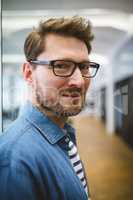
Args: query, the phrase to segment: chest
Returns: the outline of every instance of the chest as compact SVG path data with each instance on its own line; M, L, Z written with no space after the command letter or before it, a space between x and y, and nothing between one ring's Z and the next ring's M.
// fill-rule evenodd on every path
M47 200L52 199L57 200L61 199L66 200L87 200L87 197L83 187L72 166L68 155L67 149L65 146L61 145L49 146L45 146L43 153L41 150L40 155L38 158L37 165L37 166L40 179L39 181L42 190L46 188L48 188L46 190Z

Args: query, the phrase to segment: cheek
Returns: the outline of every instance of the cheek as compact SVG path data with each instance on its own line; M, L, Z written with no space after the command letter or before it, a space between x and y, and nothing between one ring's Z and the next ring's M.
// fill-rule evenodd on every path
M59 77L51 75L52 74L47 74L47 76L45 77L40 77L39 82L43 92L47 94L46 95L53 97L53 98L58 97L59 90L65 87L63 86L66 86L66 81L63 79Z
M46 87L47 89L47 87L52 85L53 83L53 79L51 75L48 70L46 70L40 67L41 68L38 67L37 69L34 77L35 81L37 81L39 85L43 88Z
M56 76L53 77L52 75L50 79L50 76L47 81L47 83L49 86L54 88L58 90L59 89L64 87L67 83L67 81L63 78Z
M91 82L91 81L92 80L88 79L86 80L85 81L85 85L84 83L85 88L86 92L89 87Z

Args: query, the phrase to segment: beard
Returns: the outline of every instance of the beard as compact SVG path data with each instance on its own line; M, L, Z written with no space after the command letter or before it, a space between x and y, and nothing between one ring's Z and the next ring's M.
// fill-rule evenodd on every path
M36 105L40 111L50 111L48 112L52 115L55 115L59 117L67 117L74 116L80 113L82 110L84 106L85 98L85 92L81 91L81 89L77 88L71 88L58 91L57 89L53 88L47 88L47 92L46 90L45 92L39 84L36 84L36 88L34 92L35 92Z

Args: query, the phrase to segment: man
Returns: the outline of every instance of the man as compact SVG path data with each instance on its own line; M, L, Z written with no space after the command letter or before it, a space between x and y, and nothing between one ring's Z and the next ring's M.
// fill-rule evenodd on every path
M99 67L98 63L90 62L89 57L91 49L91 44L92 36L90 23L84 19L79 17L73 17L71 18L54 18L40 23L38 28L34 29L28 36L25 42L24 49L27 62L23 66L23 72L24 78L29 86L29 99L17 119L4 134L0 141L0 196L1 200L85 200L90 199L85 172L76 147L75 131L67 122L68 117L76 115L82 110L85 102L85 96L90 83L91 78L95 76Z

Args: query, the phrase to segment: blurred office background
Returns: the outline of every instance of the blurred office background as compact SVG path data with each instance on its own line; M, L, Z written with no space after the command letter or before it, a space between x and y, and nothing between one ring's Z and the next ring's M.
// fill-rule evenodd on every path
M131 0L72 0L25 0L21 1L15 0L2 0L2 50L1 91L2 98L1 99L1 129L7 128L18 115L21 107L24 103L26 99L26 85L22 76L22 64L25 60L23 52L23 45L25 38L30 30L42 19L56 16L72 16L77 14L86 17L92 22L95 39L92 43L92 52L90 56L92 61L98 62L101 66L97 76L92 81L91 88L87 94L87 99L85 108L75 123L78 130L81 150L87 169L87 175L89 175L90 185L93 200L129 200L133 199L133 194L132 190L133 180L132 174L133 164L132 150L133 144L133 59L133 1Z
M131 146L133 146L133 105L132 101L133 97L133 1L115 0L110 1L100 0L99 1L95 0L76 0L53 0L36 1L25 0L21 1L13 0L3 0L2 5L2 70L3 76L2 87L2 118L3 128L6 128L10 123L13 120L17 117L20 107L24 102L26 98L26 88L21 75L22 64L25 59L23 53L23 45L25 38L28 33L41 19L56 16L69 16L77 14L86 17L92 22L95 39L93 43L92 42L93 50L91 56L91 60L100 63L101 67L95 79L92 80L92 87L89 91L85 110L80 114L85 115L92 115L100 118L104 121L108 134L113 134L115 133L121 136L123 140L127 142Z

